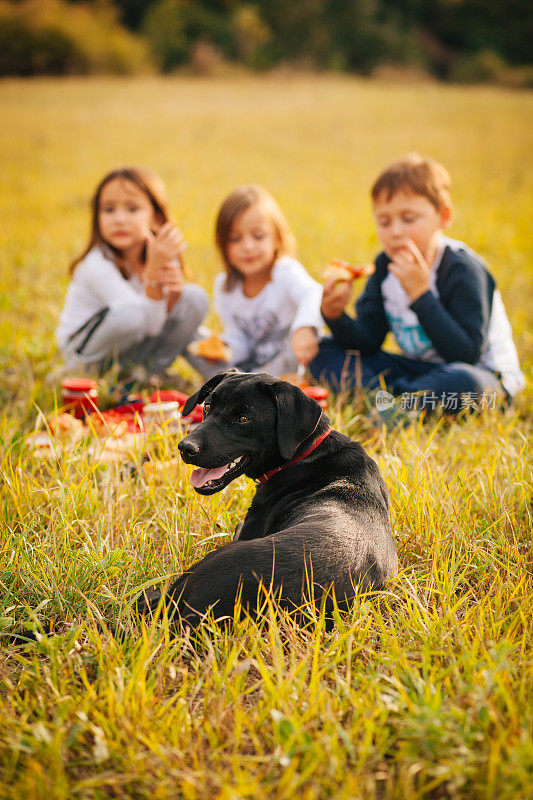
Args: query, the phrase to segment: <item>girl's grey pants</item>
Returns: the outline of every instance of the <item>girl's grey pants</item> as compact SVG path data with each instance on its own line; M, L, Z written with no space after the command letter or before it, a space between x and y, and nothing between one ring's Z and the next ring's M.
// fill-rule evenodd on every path
M209 306L209 298L204 289L195 284L186 284L179 299L170 311L159 335L139 338L138 306L127 303L104 309L92 318L72 337L64 351L66 365L73 369L92 365L102 370L116 362L126 368L138 364L142 365L151 373L157 374L163 371L180 355L186 355L187 345L195 338L198 328L206 314Z

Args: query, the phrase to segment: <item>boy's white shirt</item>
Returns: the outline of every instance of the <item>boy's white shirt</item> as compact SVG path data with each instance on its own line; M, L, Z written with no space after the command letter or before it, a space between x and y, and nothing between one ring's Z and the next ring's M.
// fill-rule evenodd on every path
M396 275L390 272L381 284L381 288L385 312L392 331L399 345L408 357L442 363L444 359L434 349L415 312L408 306L412 303ZM495 288L486 342L477 365L502 374L502 384L512 396L525 386L525 379L521 371L511 328L499 290ZM430 268L429 279L429 290L439 299L439 294L436 286L437 272L447 245L453 250L470 249L463 242L441 235L437 254Z
M146 297L141 281L136 275L127 280L122 275L112 258L99 247L94 247L77 266L67 289L65 301L55 336L62 350L68 342L69 337L96 313L105 307L112 307L127 303L133 306L132 313L139 313L139 338L159 335L167 317L167 299L155 300Z
M433 347L431 341L422 326L416 313L410 308L411 300L403 288L398 277L389 271L387 277L382 281L381 288L385 312L392 332L399 346L407 356L418 359L439 362L445 361ZM447 241L445 236L441 236L436 256L430 268L429 277L429 289L438 299L439 295L436 286L437 270L442 258Z
M223 338L232 350L232 362L238 364L253 358L258 366L274 357L282 348L284 342L300 327L311 327L319 334L324 326L320 310L322 295L322 287L307 272L301 263L289 256L281 256L273 267L270 280L256 297L249 298L244 295L240 280L232 290L224 291L226 273L217 274L214 283L214 307L224 326Z

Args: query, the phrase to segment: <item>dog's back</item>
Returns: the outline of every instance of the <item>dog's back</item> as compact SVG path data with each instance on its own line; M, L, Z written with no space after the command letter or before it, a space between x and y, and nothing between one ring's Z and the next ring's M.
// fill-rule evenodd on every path
M258 488L239 535L239 542L269 537L278 551L278 568L274 570L274 583L281 582L281 575L289 563L301 561L304 553L306 569L312 568L314 582L325 589L333 584L338 597L353 596L354 586L364 590L381 587L386 579L397 572L398 564L395 545L390 525L387 490L376 464L359 445L338 432L332 432L318 451L289 469L276 474Z
M184 622L195 626L210 607L217 617L233 616L236 597L253 612L261 586L273 592L280 602L290 608L298 607L306 597L319 603L324 593L335 592L338 604L345 605L360 590L378 589L397 569L396 549L390 526L387 491L375 463L360 446L334 430L318 405L297 388L267 375L252 375L229 371L209 380L184 408L185 415L197 403L204 402L204 421L178 445L183 459L197 466L190 479L199 494L214 494L244 472L259 484L246 518L234 541L216 550L186 571L169 590L168 599Z

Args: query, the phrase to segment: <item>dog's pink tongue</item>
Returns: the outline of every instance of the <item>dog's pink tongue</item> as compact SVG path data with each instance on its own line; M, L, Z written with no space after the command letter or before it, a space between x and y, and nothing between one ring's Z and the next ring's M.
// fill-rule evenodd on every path
M215 480L223 476L227 471L229 467L229 463L221 467L212 469L202 468L196 468L191 475L191 483L194 488L201 488L210 480Z

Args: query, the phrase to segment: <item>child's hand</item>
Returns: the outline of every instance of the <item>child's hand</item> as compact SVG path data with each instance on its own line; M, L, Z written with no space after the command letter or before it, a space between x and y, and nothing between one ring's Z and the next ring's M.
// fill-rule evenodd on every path
M293 335L291 341L291 345L294 353L299 363L307 366L318 353L318 338L314 328L308 327L303 327L296 330Z
M157 280L157 275L158 271L166 266L171 261L179 258L186 248L186 244L182 233L176 226L167 221L155 234L151 232L147 240L147 248L145 272L151 280Z
M168 292L177 293L181 294L184 282L182 269L178 261L171 261L163 266L157 273L157 277L161 286Z
M412 303L429 289L429 276L430 268L424 257L412 240L408 239L405 244L405 248L395 254L394 259L389 265L389 271L397 276L403 288L407 294Z
M336 319L342 314L350 298L352 290L352 281L339 281L336 277L332 277L325 282L321 306L321 312L326 319Z
M184 282L184 277L180 262L177 260L168 263L158 271L158 275L161 294L166 298L167 304L167 311L170 311L180 298L182 294Z

